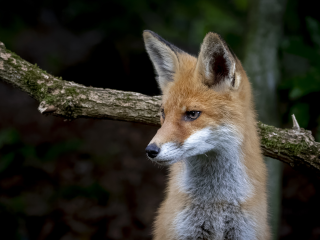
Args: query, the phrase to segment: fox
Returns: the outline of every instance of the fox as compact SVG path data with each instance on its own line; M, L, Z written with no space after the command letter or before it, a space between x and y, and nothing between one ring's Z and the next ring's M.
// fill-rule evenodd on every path
M267 200L267 172L261 151L251 86L245 71L240 61L219 34L210 32L204 38L197 58L178 48L150 30L144 30L143 35L145 47L156 73L156 80L162 93L162 101L160 111L160 117L161 127L145 149L147 157L153 162L160 165L169 166L169 172L166 195L158 211L154 225L153 240L269 240L271 235L268 223Z

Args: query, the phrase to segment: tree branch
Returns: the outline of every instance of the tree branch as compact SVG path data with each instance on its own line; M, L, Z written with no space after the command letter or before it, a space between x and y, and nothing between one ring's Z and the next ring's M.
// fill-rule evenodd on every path
M4 44L0 42L0 79L26 92L40 103L38 110L43 114L58 116L70 120L78 118L89 118L108 119L132 122L136 122L151 125L160 126L159 116L159 112L161 101L161 96L151 97L138 93L88 87L72 82L63 80L47 73L36 66L29 63L5 48ZM310 131L299 128L296 121L293 129L281 129L258 122L258 129L261 139L261 147L264 155L274 158L286 163L300 171L307 172L312 172L320 177L320 143L314 141Z
M90 118L109 119L141 123L152 125L160 125L159 114L159 109L161 100L161 96L150 97L139 93L119 91L110 89L104 89L84 86L73 82L63 80L47 73L36 66L29 63L5 48L0 41L0 77L3 81L21 89L39 102L39 111L43 114L58 116L62 117L68 120L79 118Z

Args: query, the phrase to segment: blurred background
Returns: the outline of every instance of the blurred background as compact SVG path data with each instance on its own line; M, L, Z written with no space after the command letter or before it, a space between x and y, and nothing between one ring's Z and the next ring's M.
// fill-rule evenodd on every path
M143 29L150 29L191 54L197 55L201 43L206 33L212 31L221 34L244 64L254 87L258 113L261 120L283 128L292 126L290 116L294 112L301 127L311 130L316 140L320 142L320 18L316 1L306 0L271 1L227 0L175 0L98 0L94 1L76 0L61 1L45 0L32 0L20 1L13 0L0 3L0 41L23 58L56 76L89 86L139 92L151 96L160 94L154 78L153 67L144 49L142 35ZM158 128L138 124L103 120L81 119L66 123L58 118L42 116L37 110L38 104L26 94L0 81L0 213L1 239L30 240L53 239L71 240L102 239L151 239L152 224L156 211L164 196L167 169L156 166L146 159L144 150ZM274 160L265 160L277 164L270 169L271 220L275 239L320 239L320 182Z

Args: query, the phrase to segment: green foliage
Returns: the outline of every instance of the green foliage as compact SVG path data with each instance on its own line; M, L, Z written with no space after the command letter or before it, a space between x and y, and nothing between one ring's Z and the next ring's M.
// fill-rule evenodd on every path
M71 140L66 142L57 143L53 145L49 146L50 147L46 149L41 151L43 153L41 157L40 153L39 160L45 162L50 161L54 161L60 157L60 156L76 151L81 148L82 143L80 140L76 139L75 140Z
M21 144L21 141L19 133L16 130L12 129L7 129L0 132L0 175L5 173L7 171L13 171L16 169L20 168L23 163L23 157L33 157L34 151L27 145ZM26 155L26 154L30 154L31 155Z
M5 129L0 132L0 149L6 145L10 145L14 144L20 140L20 136L18 132L14 129Z
M105 205L108 201L109 197L109 193L104 189L97 183L94 183L89 186L85 187L78 186L76 185L63 187L58 194L63 198L67 199L71 199L79 197L83 197L95 200L101 205Z
M246 11L248 9L248 5L249 1L247 0L234 0L235 7L239 10L242 11Z
M15 171L24 166L29 165L35 162L45 162L54 161L60 157L67 154L77 150L81 147L81 140L71 140L64 142L53 144L47 147L44 146L38 147L23 143L18 131L14 129L6 129L1 131L0 132L0 174L10 170L11 169Z
M283 112L285 121L291 123L290 115L294 113L301 127L312 130L316 136L316 140L320 141L320 135L316 133L319 132L319 121L316 120L320 117L320 112L317 104L320 100L320 50L320 19L309 16L307 12L303 12L304 15L300 15L294 14L294 11L299 12L299 1L292 1L288 3L288 8L285 15L285 32L280 53L282 57L282 80L279 85L279 88L281 101L285 103L287 107Z
M182 0L172 1L166 0L162 1L158 0L153 0L149 1L143 0L136 1L120 0L86 2L82 0L73 0L66 2L61 10L59 4L50 4L46 1L37 3L37 8L41 9L44 8L52 9L59 17L60 21L77 35L94 30L98 30L107 38L111 38L121 45L121 51L125 51L133 38L141 38L141 32L145 29L151 29L161 35L194 51L198 51L199 45L206 33L211 31L220 33L229 42L232 47L237 48L241 51L241 42L238 42L244 34L245 28L245 19L248 6L248 0L229 0L225 1L211 0L190 1ZM3 42L10 48L10 44L23 30L28 28L30 23L27 19L29 17L23 13L15 12L11 15L10 25L5 27L0 25L0 35ZM47 55L47 62L52 65L55 65L58 69L62 67L63 56L55 51Z
M70 162L66 165L67 159L74 158L78 161L90 162L91 161L99 165L105 164L106 157L94 156L81 150L83 144L81 140L77 139L56 143L44 143L37 146L25 143L18 131L14 129L5 129L0 131L0 182L1 186L5 186L2 190L0 196L0 220L4 229L3 232L8 240L13 239L21 239L24 237L19 232L28 219L36 214L40 217L46 214L51 214L55 209L56 203L62 200L69 201L78 198L83 198L89 201L93 201L102 206L108 205L109 196L109 192L100 185L97 180L93 178L89 183L75 182L65 183L57 185L60 180L60 176L55 175L60 171L71 169ZM34 213L32 209L32 204L38 206L44 206L40 212L38 210ZM114 157L118 150L110 151L110 157ZM54 174L51 169L56 169ZM30 195L33 199L30 203ZM23 190L16 190L22 188ZM100 160L103 159L104 163Z

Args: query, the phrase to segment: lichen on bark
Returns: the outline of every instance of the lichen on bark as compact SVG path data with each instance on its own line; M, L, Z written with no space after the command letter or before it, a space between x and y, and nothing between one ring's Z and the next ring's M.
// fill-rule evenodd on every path
M316 142L315 141L310 131L303 129L302 128L298 130L292 129L281 129L271 126L266 125L260 122L258 124L258 129L261 139L261 147L264 155L274 158L284 162L297 169L303 165L304 167L304 172L309 172L317 173L320 177L320 143Z

